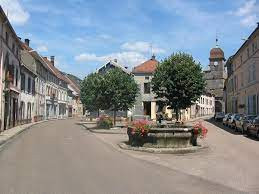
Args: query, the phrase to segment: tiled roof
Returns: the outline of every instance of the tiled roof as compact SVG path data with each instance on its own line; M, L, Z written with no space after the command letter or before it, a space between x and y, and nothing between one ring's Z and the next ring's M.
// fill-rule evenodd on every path
M72 80L67 76L65 74L65 76L69 82L69 83L74 90L79 94L80 94L80 89L77 85L77 84L74 83L73 80Z
M67 84L69 82L66 77L62 75L58 69L51 63L52 62L47 59L49 58L43 57L43 59L46 63L48 65L49 69L51 69L54 74L60 79L66 82Z
M212 48L210 52L210 59L224 59L225 57L224 58L224 53L222 49L220 48Z
M149 60L135 67L134 66L133 73L154 73L156 69L159 62L155 59L153 58Z

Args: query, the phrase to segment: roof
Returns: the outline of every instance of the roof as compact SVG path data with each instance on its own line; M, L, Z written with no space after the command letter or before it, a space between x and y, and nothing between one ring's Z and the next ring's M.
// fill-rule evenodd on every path
M258 25L255 29L250 35L247 39L241 46L233 56L234 58L239 52L239 51L247 45L251 38L259 29L259 22Z
M20 40L12 26L10 22L9 21L9 20L4 11L2 8L1 4L0 7L0 14L3 16L7 23L10 29L15 36L14 36L19 43Z
M60 73L60 71L50 62L52 61L49 61L47 57L43 57L43 59L48 66L49 69L52 70L53 73L60 79L67 83L69 83L68 79Z
M36 65L35 60L31 54L26 50L22 50L21 53L21 66L25 68L29 71L35 75L36 75Z
M109 65L111 65L115 67L119 68L123 71L128 74L130 74L130 71L126 68L118 63L117 61L113 60L110 61L104 65L100 67L97 71L98 72L100 72L101 69L105 68Z
M80 94L80 89L76 83L73 83L75 82L66 75L65 76L67 79L69 83L67 83L71 85L71 86L75 91L76 92L79 94Z
M38 53L38 52L34 50L25 43L21 41L20 41L22 49L25 50L27 50L31 55L33 57L37 60L41 62L46 69L49 69L48 65L46 63L43 59Z
M225 59L223 50L221 48L217 47L216 48L212 48L210 52L210 59Z
M151 73L151 74L155 72L156 69L159 62L154 58L151 59L135 67L134 68L132 72L135 74L136 73Z

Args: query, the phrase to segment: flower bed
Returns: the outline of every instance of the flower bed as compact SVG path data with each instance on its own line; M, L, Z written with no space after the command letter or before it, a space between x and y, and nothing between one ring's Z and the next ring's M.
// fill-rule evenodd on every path
M132 122L128 127L127 133L129 137L129 144L133 146L143 146L143 145L147 139L149 130L151 129L151 124L146 120L139 120Z
M193 133L192 140L191 140L193 145L196 146L197 146L197 138L200 137L202 139L206 137L208 132L208 129L203 126L201 122L197 123L196 123L193 128L193 132L191 133Z
M98 118L97 121L97 128L102 129L111 129L109 128L113 127L113 122L111 118L107 116L102 116Z

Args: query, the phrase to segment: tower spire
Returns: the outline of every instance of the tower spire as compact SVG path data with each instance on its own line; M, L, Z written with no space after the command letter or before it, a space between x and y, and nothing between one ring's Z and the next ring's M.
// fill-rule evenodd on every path
M218 32L216 30L216 48L220 47L219 46L218 41Z

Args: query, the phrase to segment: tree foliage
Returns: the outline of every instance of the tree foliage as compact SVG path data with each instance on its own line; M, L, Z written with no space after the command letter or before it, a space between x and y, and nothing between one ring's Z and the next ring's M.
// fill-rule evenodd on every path
M137 95L139 90L137 85L132 76L124 72L120 68L115 68L102 75L97 73L88 75L82 82L81 87L81 100L85 107L89 111L96 111L100 109L105 110L110 110L114 111L114 125L115 123L116 111L126 111L134 105Z
M152 91L156 94L158 98L162 99L168 106L175 110L176 114L177 120L179 119L179 112L181 109L185 109L191 106L201 96L204 91L205 87L205 81L203 77L201 65L198 63L196 63L191 55L184 53L176 53L167 58L159 64L157 69L152 80Z
M103 97L102 92L104 89L104 82L103 77L99 74L95 73L91 73L93 74L90 74L82 81L81 86L81 100L83 104L88 111L98 111L98 110L103 108L103 104L102 102L104 101Z
M133 76L130 75L124 72L120 69L119 68L115 68L109 71L103 76L105 81L105 90L103 93L106 100L105 103L105 107L113 111L114 111L114 123L115 125L116 111L122 110L120 111L126 111L134 105L139 90L138 86L134 80Z

